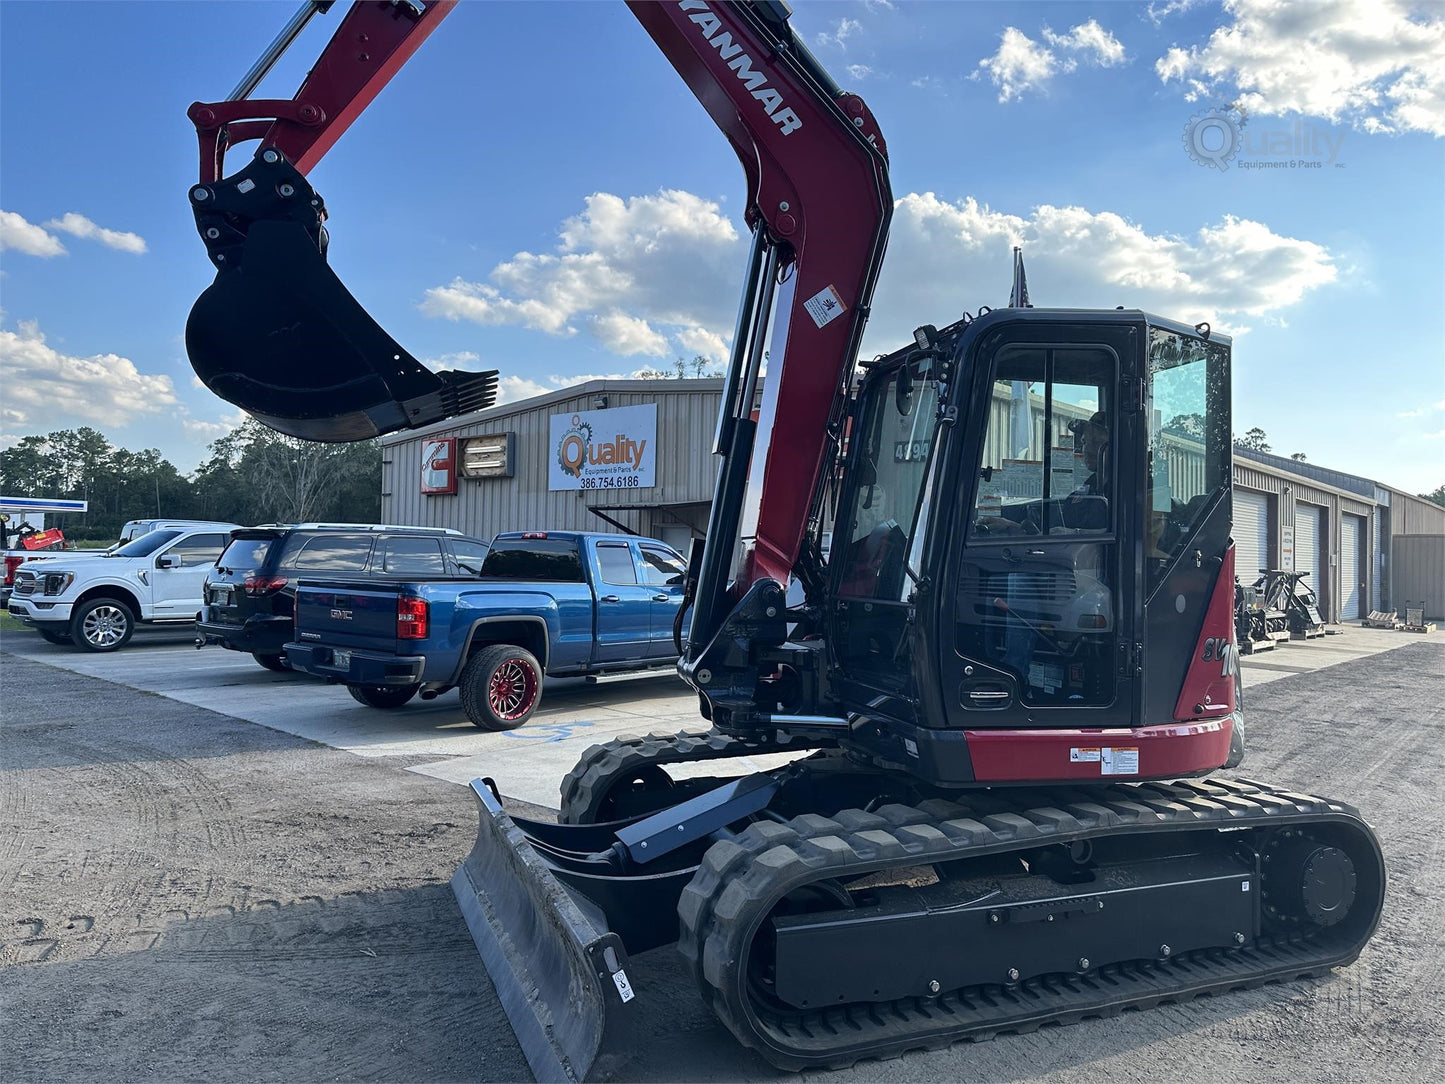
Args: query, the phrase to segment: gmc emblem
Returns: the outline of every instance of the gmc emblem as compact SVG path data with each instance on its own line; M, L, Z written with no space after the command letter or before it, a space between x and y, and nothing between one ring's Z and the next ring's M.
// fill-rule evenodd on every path
M345 609L332 608L330 611L330 618L337 620L352 620L353 611Z

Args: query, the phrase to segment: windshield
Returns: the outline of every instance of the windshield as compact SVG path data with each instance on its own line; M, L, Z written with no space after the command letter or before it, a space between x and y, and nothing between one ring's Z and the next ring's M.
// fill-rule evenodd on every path
M180 536L183 532L176 530L159 530L150 532L126 544L106 553L106 557L147 557Z
M928 492L925 488L935 437L940 384L936 378L936 361L925 357L865 384L863 394L867 396L856 466L856 484L838 527L846 526L848 543L841 557L840 595L892 601L905 601L909 593L909 565L915 562L926 525Z
M277 540L270 536L266 537L234 538L227 547L218 561L218 566L234 571L260 569L264 563L273 543Z

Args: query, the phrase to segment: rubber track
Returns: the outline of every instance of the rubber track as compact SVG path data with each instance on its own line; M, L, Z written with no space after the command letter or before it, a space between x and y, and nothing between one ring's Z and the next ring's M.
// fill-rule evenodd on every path
M1094 837L1190 829L1275 827L1302 821L1344 823L1372 841L1374 836L1352 808L1337 802L1242 781L1210 780L987 794L960 804L931 799L915 807L889 804L872 813L848 809L831 818L809 813L784 823L759 821L733 839L715 844L680 899L680 951L689 961L703 997L738 1039L781 1069L844 1068L864 1058L886 1058L1007 1031L1018 1032L1211 993L1315 974L1355 959L1375 925L1349 944L1264 941L1233 951L1207 950L1162 961L1105 966L1081 975L1053 975L1009 985L989 985L886 1003L860 1003L815 1011L769 1008L749 998L747 970L751 940L776 901L799 884L830 878L848 879L881 868L942 862ZM1383 861L1377 849L1379 885L1383 885Z
M823 740L796 736L781 738L744 740L712 732L695 733L680 732L674 735L651 734L644 737L626 737L589 747L562 781L559 822L565 824L594 824L596 811L617 780L644 766L674 763L725 759L735 757L812 750L832 744Z

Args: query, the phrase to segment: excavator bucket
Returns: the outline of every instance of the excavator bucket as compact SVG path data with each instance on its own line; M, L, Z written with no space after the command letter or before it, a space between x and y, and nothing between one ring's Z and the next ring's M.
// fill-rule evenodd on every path
M404 428L415 428L494 404L497 373L430 372L371 318L326 263L325 205L304 177L275 148L263 147L244 170L224 180L191 188L191 200L200 233L218 273L193 306L186 328L186 348L196 374L214 393L282 433L309 440L332 442L363 440Z
M474 849L450 882L501 1003L538 1082L585 1080L601 1050L625 1047L626 1009L635 996L626 973L627 958L621 937L609 929L601 910L582 895L571 893L560 881L532 835L504 811L491 779L480 779L470 784L480 808L479 831Z

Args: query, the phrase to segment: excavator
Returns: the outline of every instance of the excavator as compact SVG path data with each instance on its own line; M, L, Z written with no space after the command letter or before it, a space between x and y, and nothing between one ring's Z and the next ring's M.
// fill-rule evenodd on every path
M781 1069L827 1068L1325 972L1354 961L1380 921L1386 878L1376 835L1348 804L1215 772L1243 759L1242 695L1232 612L1230 338L1209 328L1127 309L981 308L858 363L893 208L885 137L864 99L839 87L805 46L779 0L631 0L627 6L732 145L744 170L750 243L713 449L720 461L707 532L689 554L687 636L678 625L679 673L696 693L708 730L613 741L589 748L562 781L557 823L510 816L494 779L474 780L479 836L451 884L516 1035L539 1081L616 1073L645 990L628 975L630 956L675 944L705 1002L738 1040ZM191 312L186 339L196 372L218 394L284 433L342 441L431 422L489 404L496 374L431 374L372 320L326 264L325 206L305 175L454 6L447 0L357 0L292 100L252 100L247 95L323 2L307 3L226 102L192 105L202 167L189 199L217 276ZM227 176L226 149L259 139L252 161ZM750 772L736 760L767 754L782 766ZM805 598L789 607L784 588L797 580Z

